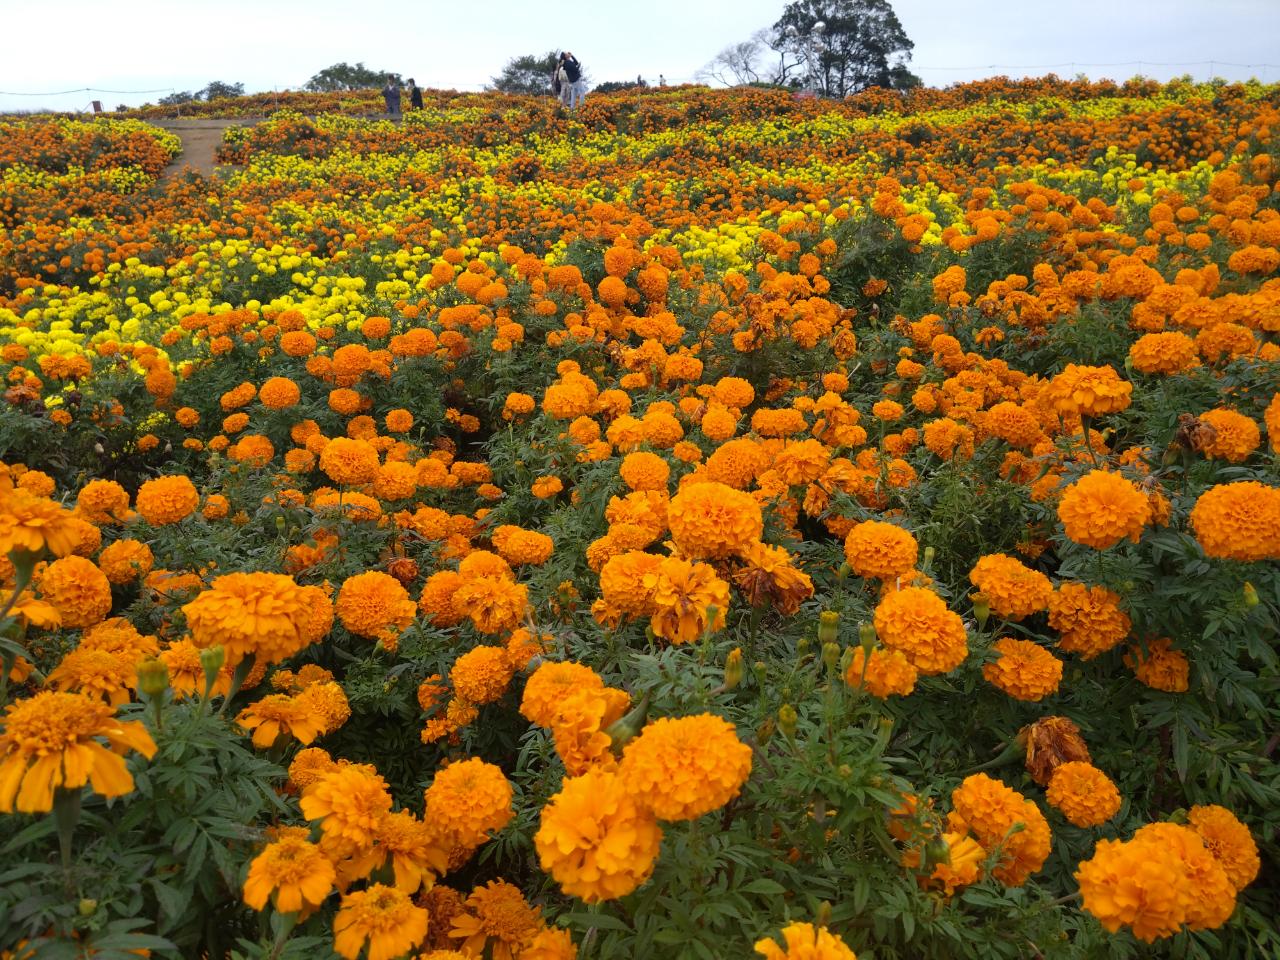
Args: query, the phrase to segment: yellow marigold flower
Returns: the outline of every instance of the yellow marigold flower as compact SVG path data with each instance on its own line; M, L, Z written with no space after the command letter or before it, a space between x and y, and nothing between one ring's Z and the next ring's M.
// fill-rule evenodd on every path
M655 635L677 644L694 642L709 631L713 632L723 628L730 601L729 586L717 576L711 565L667 557L652 571L644 575L643 587L650 594L652 614L650 624Z
M625 785L637 802L648 808L661 820L690 820L723 806L737 796L751 771L752 755L750 747L740 741L732 724L711 713L679 718L662 718L646 725L639 736L626 745L619 771Z
M135 502L137 512L148 523L154 526L174 524L186 518L195 511L199 503L199 494L191 480L183 475L162 476L145 482L139 489Z
M556 476L539 476L531 486L531 491L534 496L540 499L547 499L554 496L563 490L563 482Z
M682 555L695 559L719 558L734 555L743 548L761 539L763 522L760 504L751 496L720 483L706 482L687 486L670 501L667 516L672 538Z
M200 649L187 638L170 644L157 655L166 665L169 675L169 684L176 700L203 693L205 684L203 669L200 659ZM219 689L220 685L216 681L211 695L224 695L227 689Z
M323 718L313 714L291 696L282 694L273 694L265 697L243 710L236 719L237 724L246 731L252 731L252 741L255 747L262 749L270 748L282 734L291 736L302 744L308 744L323 732L324 724Z
M865 521L854 526L845 537L844 554L851 568L859 577L892 580L907 574L915 567L918 557L918 543L911 533L894 524L878 521Z
M321 728L321 733L327 735L337 730L350 718L351 710L345 692L340 684L330 680L308 684L298 693L294 695L295 703L316 718Z
M474 848L505 827L513 817L512 788L499 767L475 757L463 761L451 763L438 770L425 793L425 816L451 848Z
M1048 803L1059 810L1075 826L1084 828L1098 826L1110 820L1120 809L1121 797L1114 783L1106 774L1086 761L1073 761L1059 765L1051 776L1046 793Z
M425 884L430 887L436 878L448 871L449 853L439 840L437 824L429 824L416 818L409 811L401 810L389 814L382 820L378 836L378 849L383 855L383 863L390 858L397 889L413 895Z
M542 928L543 923L537 909L528 904L518 888L504 881L498 880L475 888L465 902L465 912L454 918L451 937L461 941L461 952L473 957L488 955L494 960L516 960Z
M1241 890L1255 879L1260 869L1260 861L1257 846L1248 827L1244 824L1230 811L1218 805L1198 805L1191 808L1187 816L1189 826L1197 832L1206 848L1222 867L1229 881L1237 892Z
M89 522L100 525L120 522L127 518L129 507L129 495L121 485L114 481L95 478L84 485L77 496L77 511Z
M288 781L294 790L301 792L320 780L323 776L336 769L338 765L327 751L318 747L307 747L297 753L288 768Z
M624 785L620 774L597 768L564 780L561 790L542 808L540 827L534 838L541 866L558 882L565 893L591 903L614 899L632 892L649 878L660 850L662 832L651 812L639 805Z
M1080 583L1063 583L1049 601L1049 625L1060 633L1059 647L1067 652L1078 653L1087 661L1113 648L1126 638L1131 627L1130 617L1120 608L1121 597L1101 586L1088 587Z
M130 702L130 693L137 686L137 672L134 658L105 650L80 647L69 651L58 665L47 677L47 683L59 690L78 692L101 698L113 706Z
M377 449L365 440L338 437L329 441L320 453L320 469L334 482L341 485L360 485L373 482L378 476L380 463Z
M98 559L98 566L112 584L122 585L146 576L153 569L154 560L153 553L148 545L133 539L121 539L103 549Z
M100 569L89 560L76 556L66 556L49 564L39 577L39 590L43 599L58 610L63 628L81 628L91 626L102 621L111 610L112 602L110 582Z
M305 590L290 577L278 574L256 572L231 574L216 578L211 586L182 607L194 643L202 649L222 644L227 654L227 665L232 667L251 654L262 665L281 661L305 648L316 639L308 622L319 602L328 607L328 599Z
M1132 384L1119 378L1115 370L1109 366L1096 367L1083 365L1067 364L1064 370L1049 382L1048 392L1057 410L1064 413L1095 417L1124 410L1131 404Z
M1215 558L1251 562L1280 559L1280 488L1267 486L1255 481L1240 481L1214 486L1200 496L1190 514L1190 521L1196 537L1206 555Z
M290 832L265 847L251 863L242 895L246 904L259 911L264 910L269 899L281 913L294 913L317 908L334 889L336 878L334 867L317 846L302 836Z
M325 838L361 847L370 847L376 839L382 820L391 809L391 798L383 778L370 770L354 766L340 766L321 777L304 792L300 804L303 815L309 820L320 820Z
M557 928L549 928L539 932L521 954L521 960L577 960L578 952L569 931Z
M967 655L967 638L961 617L947 609L945 602L930 590L920 587L905 587L884 596L875 610L874 623L877 634L886 647L900 650L919 672L926 675L946 673L958 666Z
M112 707L84 694L46 691L7 705L0 740L0 812L40 813L52 810L55 787L74 791L89 783L93 791L109 798L130 793L135 785L121 755L131 749L150 759L157 749L143 723L118 721ZM111 750L97 742L98 736L106 740Z
M453 598L454 608L464 612L479 633L498 634L515 628L522 620L528 605L528 590L526 586L500 577L485 577L468 578L464 576Z
M1116 473L1100 470L1093 470L1069 486L1061 497L1057 512L1068 538L1077 543L1104 551L1127 537L1136 544L1144 526L1152 519L1149 499L1130 481Z
M1125 664L1131 668L1139 681L1151 688L1172 693L1186 692L1188 688L1189 663L1184 653L1171 649L1171 641L1167 638L1158 638L1147 643L1145 652L1139 645L1134 645L1123 657Z
M1000 654L998 659L983 666L983 676L996 687L1015 699L1036 702L1057 691L1062 677L1063 663L1035 642L1018 638L1006 637L996 641L991 648Z
M839 936L824 928L801 922L793 922L781 930L785 948L779 946L775 940L768 938L761 939L754 944L755 951L769 960L857 960L856 955Z
M952 792L953 818L974 834L976 841L989 851L1001 850L999 865L993 869L993 875L1008 886L1021 886L1033 872L1040 870L1051 849L1049 827L1037 805L1001 782L982 773L969 776ZM1017 822L1023 825L1023 830L1011 834L1010 830Z
M503 647L480 645L460 656L450 670L450 679L458 696L474 705L482 705L494 702L503 696L516 671Z
M0 557L20 549L36 555L46 549L55 556L65 557L74 551L80 538L80 532L74 514L51 500L33 496L23 490L5 486L7 477L0 480Z
M580 690L603 690L605 686L601 677L587 665L571 662L544 662L535 670L526 683L520 709L520 714L537 726L551 727L554 722L562 700L570 694Z
M969 579L988 600L991 609L999 615L1012 620L1018 620L1047 608L1053 593L1053 586L1048 577L1027 567L1015 558L999 553L981 557L969 573Z
M869 659L863 647L856 647L845 675L846 684L855 689L863 689L882 700L892 695L907 696L913 692L918 676L918 671L900 650L887 648L876 648L872 650Z
M404 891L381 884L373 884L365 890L346 894L333 921L334 951L347 960L356 960L367 945L366 960L394 960L405 955L426 938L429 921L427 910L415 905Z
M337 616L347 630L358 636L393 642L400 632L411 624L418 609L400 582L388 574L378 571L369 571L346 579L340 589L335 606Z

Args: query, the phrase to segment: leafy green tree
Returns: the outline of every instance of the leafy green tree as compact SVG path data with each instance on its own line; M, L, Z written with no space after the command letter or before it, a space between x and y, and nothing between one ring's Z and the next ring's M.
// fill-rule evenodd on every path
M403 81L399 73L370 69L361 62L352 65L345 62L341 62L325 68L313 76L305 85L306 90L316 92L325 92L377 88L382 87L389 78L398 85L402 85Z
M158 104L162 106L174 106L192 102L196 99L196 94L190 91L179 91L168 95L159 99Z
M208 85L196 94L196 96L209 101L222 98L230 98L243 96L245 92L243 83L228 83L220 81L211 81Z
M499 75L491 79L490 88L502 93L537 95L551 93L551 78L557 64L558 56L557 51L549 51L542 55L524 55L510 59Z
M789 53L800 65L799 75L807 86L826 96L841 98L873 86L906 88L914 77L905 67L914 45L906 35L888 0L795 0L785 7L782 15L772 28L772 49Z

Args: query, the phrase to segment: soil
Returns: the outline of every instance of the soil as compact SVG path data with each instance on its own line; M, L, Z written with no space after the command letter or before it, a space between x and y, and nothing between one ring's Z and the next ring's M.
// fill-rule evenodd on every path
M179 136L182 142L182 153L163 171L163 179L178 175L188 168L205 176L211 176L220 166L215 159L216 152L222 141L224 130L230 126L243 125L246 121L225 119L201 118L188 120L159 120L152 123Z

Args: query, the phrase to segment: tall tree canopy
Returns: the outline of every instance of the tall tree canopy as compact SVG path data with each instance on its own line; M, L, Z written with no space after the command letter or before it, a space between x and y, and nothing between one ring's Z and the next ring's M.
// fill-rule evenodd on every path
M888 0L796 0L788 4L772 29L771 48L788 52L800 65L800 74L805 84L823 95L841 98L871 86L910 85L910 72L903 73L914 45L906 35Z
M382 87L390 77L398 86L403 83L400 74L394 72L369 69L361 61L353 65L341 62L321 70L308 81L304 88L310 91L323 92L376 88Z
M539 95L551 93L551 78L559 57L557 51L550 51L542 55L530 54L510 59L499 75L491 79L490 88L503 93Z

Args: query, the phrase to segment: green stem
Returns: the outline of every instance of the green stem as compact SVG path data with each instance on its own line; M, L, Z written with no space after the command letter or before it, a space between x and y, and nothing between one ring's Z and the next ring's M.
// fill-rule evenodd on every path
M62 867L66 875L68 888L70 888L70 879L72 844L73 835L80 816L82 792L80 788L73 789L57 788L54 799L53 811L58 833Z

